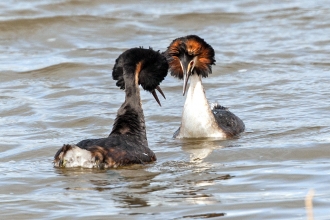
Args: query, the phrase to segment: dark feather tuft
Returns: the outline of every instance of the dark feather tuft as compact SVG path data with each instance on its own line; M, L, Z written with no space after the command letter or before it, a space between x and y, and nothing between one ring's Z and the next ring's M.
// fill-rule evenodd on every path
M133 48L126 51L119 56L116 60L113 70L112 75L114 80L117 80L116 85L121 89L125 89L124 74L123 67L134 67L141 62L142 66L141 64L139 75L139 80L138 84L142 86L144 90L151 91L155 89L160 83L166 77L168 69L168 64L165 57L158 51L154 51L152 48L144 49L142 47L138 48Z
M125 88L125 84L123 76L123 71L124 61L123 56L120 56L116 59L115 64L113 68L112 77L112 78L117 81L116 84L119 88L124 90Z

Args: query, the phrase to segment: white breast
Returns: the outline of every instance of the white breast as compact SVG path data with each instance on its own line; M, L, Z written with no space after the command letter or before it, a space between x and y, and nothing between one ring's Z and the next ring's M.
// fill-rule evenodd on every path
M220 130L217 124L213 114L206 98L203 86L202 87L201 77L194 73L190 78L190 84L187 95L183 111L180 132L177 138L187 138L210 137L224 138L226 137L225 133Z

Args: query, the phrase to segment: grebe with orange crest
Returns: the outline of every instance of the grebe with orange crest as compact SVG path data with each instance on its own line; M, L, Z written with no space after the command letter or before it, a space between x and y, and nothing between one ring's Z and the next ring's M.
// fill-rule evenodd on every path
M168 48L164 53L168 61L171 74L173 76L183 80L183 96L186 92L189 79L190 81L190 85L188 89L182 115L181 127L172 135L176 138L197 138L210 137L224 139L235 137L245 130L245 126L242 120L226 108L218 104L213 104L210 106L206 97L202 83L202 77L208 77L208 75L212 73L211 65L215 64L214 54L215 55L214 49L200 37L195 35L190 35L178 38L172 41Z

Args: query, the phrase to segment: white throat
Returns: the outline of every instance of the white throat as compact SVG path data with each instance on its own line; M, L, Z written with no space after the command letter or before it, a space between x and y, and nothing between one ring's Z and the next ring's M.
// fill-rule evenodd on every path
M190 85L188 91L186 100L184 106L180 131L177 138L187 138L210 137L221 137L225 138L226 135L220 130L215 119L205 95L204 89L202 84L201 77L196 74L190 75Z

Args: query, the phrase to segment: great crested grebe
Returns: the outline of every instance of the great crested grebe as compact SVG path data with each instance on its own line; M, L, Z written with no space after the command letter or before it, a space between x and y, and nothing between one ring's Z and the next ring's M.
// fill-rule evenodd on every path
M174 137L179 138L190 138L213 137L223 139L233 137L244 131L245 126L242 120L231 112L226 108L217 104L210 106L206 98L201 78L206 77L213 72L211 66L215 64L214 53L215 55L213 48L197 35L189 35L188 36L177 38L172 42L164 53L168 61L171 74L173 76L183 80L183 95L185 95L188 81L190 78L191 80L183 110L181 125L178 130L174 133Z
M151 49L133 48L122 53L116 60L112 73L113 79L117 81L116 84L120 89L124 89L126 94L124 102L117 112L117 116L114 122L112 131L108 137L96 139L89 139L81 141L75 145L65 145L59 149L54 158L54 167L69 167L108 168L131 164L139 164L156 161L156 157L153 151L148 148L144 116L141 102L139 84L145 90L151 92L158 103L160 105L155 89L157 90L165 97L159 86L160 82L166 77L168 69L168 64L165 57L158 52Z

